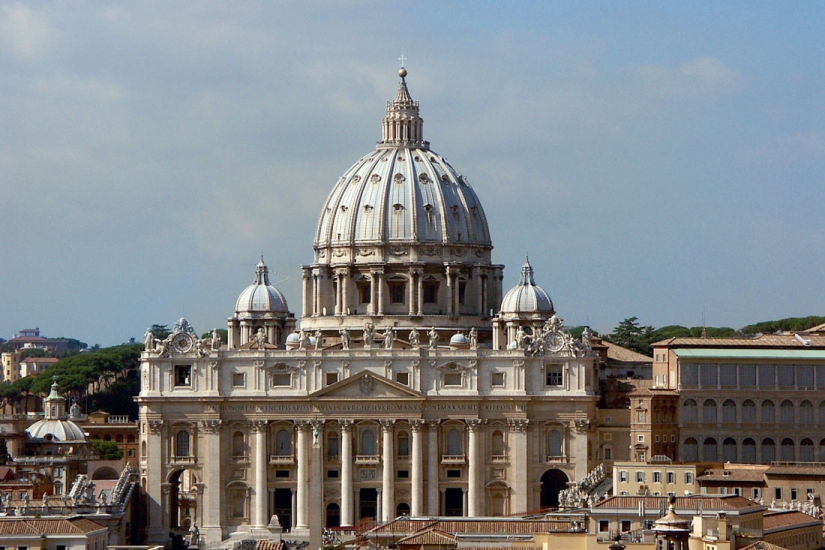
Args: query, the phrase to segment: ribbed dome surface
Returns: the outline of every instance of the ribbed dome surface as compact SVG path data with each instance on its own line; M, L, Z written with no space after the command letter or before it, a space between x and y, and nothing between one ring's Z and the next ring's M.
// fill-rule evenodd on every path
M423 140L422 125L417 103L411 99L404 78L406 72L402 69L398 92L393 100L387 103L387 113L382 123L383 138L375 150L357 161L338 181L323 207L316 233L315 248L412 244L437 245L479 245L488 249L492 247L487 221L479 199L466 179L445 158L429 149L429 143Z
M519 283L507 292L502 302L500 310L501 314L550 314L554 313L554 306L548 294L540 287L535 284L533 276L533 268L527 259L522 267Z
M276 287L270 284L268 276L268 270L262 258L256 268L255 282L242 291L236 302L235 311L237 315L241 315L245 313L289 313L288 306L284 296Z
M83 430L73 422L68 420L61 420L52 419L37 421L25 430L27 431L33 439L50 439L61 442L85 442L86 440ZM48 438L49 434L52 438Z

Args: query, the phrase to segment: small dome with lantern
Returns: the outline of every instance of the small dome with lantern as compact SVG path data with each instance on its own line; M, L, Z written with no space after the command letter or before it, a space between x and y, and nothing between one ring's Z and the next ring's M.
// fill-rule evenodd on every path
M51 392L44 400L44 408L45 418L36 422L25 430L31 439L57 443L86 443L86 436L82 429L73 422L67 419L65 398L59 392L59 387L56 380L51 387Z
M274 285L270 284L267 267L262 256L260 261L257 265L253 284L244 289L236 301L235 314L240 319L248 317L270 314L288 314L289 310L285 297Z
M542 317L548 317L555 312L553 303L548 294L540 287L536 285L534 280L533 269L528 258L522 266L519 283L507 292L501 304L500 315L504 317L511 315L521 316L526 315L538 315Z

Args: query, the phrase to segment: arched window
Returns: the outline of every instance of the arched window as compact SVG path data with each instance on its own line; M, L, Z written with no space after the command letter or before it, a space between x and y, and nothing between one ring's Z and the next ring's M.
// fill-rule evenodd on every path
M135 443L135 436L133 435L129 435L127 438L127 442L132 444Z
M123 443L124 441L123 435L117 435L115 439L116 441L116 443Z
M819 410L818 423L821 424L825 424L825 401L821 401L819 405ZM825 384L825 381L823 381L823 384Z
M814 445L812 439L806 438L801 441L800 446L800 461L805 462L814 462Z
M367 429L362 432L361 437L361 454L368 456L376 456L376 439L375 434L371 429Z
M795 461L795 444L793 440L789 438L786 438L782 440L780 447L780 461Z
M682 412L683 420L686 423L695 423L697 420L697 404L695 400L691 399L684 400Z
M688 437L684 442L683 446L683 450L684 460L689 462L693 462L698 461L698 443L696 439L692 437Z
M337 433L333 432L327 436L327 457L339 457L339 438Z
M774 440L770 438L766 438L762 440L761 449L761 463L768 464L776 459L776 455L775 444Z
M723 402L722 409L722 423L736 423L736 405L734 401L730 399L728 399Z
M232 451L234 457L241 457L245 455L245 447L244 434L239 431L233 433L232 440Z
M111 435L109 434L105 434L104 437L104 441L111 441Z
M463 445L461 433L456 429L450 429L447 435L447 454L452 456L461 455L463 454Z
M276 433L276 437L275 444L276 442L275 455L278 456L291 456L292 452L291 435L289 431L285 429L281 429Z
M756 462L756 443L754 439L750 438L746 438L742 443L742 462L752 464Z
M175 456L182 457L190 457L190 436L189 432L185 430L182 430L177 433L175 443Z
M408 457L410 454L410 439L408 433L404 431L400 431L398 435L398 456L403 457Z
M558 457L563 455L562 448L562 436L560 432L556 430L551 430L548 435L548 456Z
M750 399L746 399L742 404L741 413L741 419L742 423L756 423L756 412L755 405L754 401Z
M818 457L820 462L825 462L825 439L822 439L819 444L819 457Z
M761 405L761 415L760 420L763 424L775 422L775 408L774 403L770 400L764 400Z
M396 517L407 516L411 515L410 514L410 507L408 504L404 503L400 503L397 505L396 512Z
M712 399L707 399L703 402L702 413L702 423L716 423L717 419L717 408L716 402Z
M733 463L737 462L737 452L736 441L732 438L726 438L723 442L723 461Z
M783 400L780 406L780 423L786 425L794 425L794 405L792 401L788 400Z
M805 400L800 403L799 412L799 424L810 425L814 424L814 410L813 405L810 400Z
M141 442L141 455L142 457L146 457L147 455L147 445L145 441Z
M505 456L504 444L504 440L503 433L499 430L493 431L491 444L492 450L492 456Z
M705 461L718 461L717 441L713 438L710 437L705 439L703 443L702 458Z

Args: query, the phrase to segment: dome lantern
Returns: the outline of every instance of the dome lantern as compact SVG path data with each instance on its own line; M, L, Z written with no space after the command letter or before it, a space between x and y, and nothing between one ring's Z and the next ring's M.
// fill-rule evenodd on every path
M428 149L429 143L423 140L423 120L420 116L418 102L413 100L409 93L405 78L408 72L403 67L399 70L400 82L394 100L387 102L386 114L382 122L382 139L379 143L379 147L384 146L390 147L403 145L416 147L422 149Z

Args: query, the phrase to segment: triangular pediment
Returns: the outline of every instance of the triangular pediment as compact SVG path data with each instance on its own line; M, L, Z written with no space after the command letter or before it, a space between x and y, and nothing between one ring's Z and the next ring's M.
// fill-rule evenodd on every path
M320 390L310 395L311 398L334 399L423 399L425 395L402 384L368 371L363 371Z

